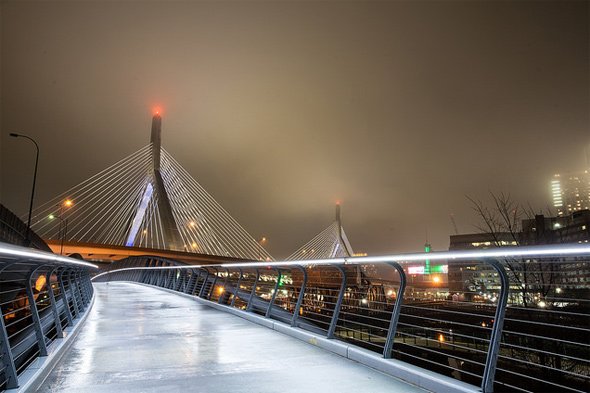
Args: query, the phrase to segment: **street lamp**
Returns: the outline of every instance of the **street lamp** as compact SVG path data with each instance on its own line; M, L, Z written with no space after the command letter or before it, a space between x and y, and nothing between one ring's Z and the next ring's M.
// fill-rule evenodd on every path
M38 164L39 154L39 147L35 140L30 137L26 135L14 133L10 133L9 135L16 138L21 137L30 140L35 145L36 149L36 155L32 188L30 200L30 204L29 209L27 227L25 241L25 245L28 246L30 245L30 231L32 211L34 198L36 181Z
M67 219L63 219L61 216L57 216L53 214L51 214L47 217L51 220L56 219L56 218L60 220L60 225L59 232L61 240L60 251L60 255L63 255L63 252L64 240L67 235ZM62 228L63 226L63 230L62 232Z
M67 240L67 228L68 230L67 223L68 223L67 218L63 218L64 213L63 208L69 208L74 205L72 199L66 199L64 202L58 205L59 209L59 215L51 214L47 217L51 220L56 218L60 220L59 234L61 239L60 255L64 255L63 254L64 241Z

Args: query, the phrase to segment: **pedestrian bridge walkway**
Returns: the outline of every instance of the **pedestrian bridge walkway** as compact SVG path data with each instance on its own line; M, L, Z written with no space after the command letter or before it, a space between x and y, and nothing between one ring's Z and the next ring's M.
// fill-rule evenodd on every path
M306 391L329 392L398 392L411 393L423 390L375 370L322 349L228 313L216 310L194 300L155 288L124 282L95 283L95 303L76 341L41 386L38 392L184 392L302 392Z

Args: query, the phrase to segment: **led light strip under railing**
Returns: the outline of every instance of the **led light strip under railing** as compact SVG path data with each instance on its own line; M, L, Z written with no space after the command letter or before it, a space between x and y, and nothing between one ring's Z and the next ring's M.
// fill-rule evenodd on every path
M2 257L17 258L24 258L37 261L44 261L62 263L98 269L98 266L93 264L76 259L54 254L47 252L22 247L0 242L0 260Z

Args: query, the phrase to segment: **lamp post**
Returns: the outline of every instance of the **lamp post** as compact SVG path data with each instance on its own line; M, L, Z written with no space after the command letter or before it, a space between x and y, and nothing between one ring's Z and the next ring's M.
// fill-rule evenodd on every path
M36 155L32 188L30 200L29 210L28 217L26 234L25 241L25 245L28 246L30 245L30 231L32 211L35 191L37 173L39 154L39 147L36 141L32 138L26 135L14 133L10 133L9 135L16 138L21 137L30 140L35 145L36 149Z
M58 233L59 233L61 241L60 242L60 255L63 255L63 249L65 237L67 236L67 219L62 218L61 215L57 216L53 214L51 214L47 217L51 220L56 219L56 218L60 220L60 225Z
M60 221L59 233L61 240L60 255L64 255L63 254L64 241L67 240L67 231L68 229L67 224L68 222L66 217L65 220L62 216L64 215L64 208L71 208L74 204L71 199L67 199L58 205L59 209L59 215L51 214L47 217L51 220L58 218Z

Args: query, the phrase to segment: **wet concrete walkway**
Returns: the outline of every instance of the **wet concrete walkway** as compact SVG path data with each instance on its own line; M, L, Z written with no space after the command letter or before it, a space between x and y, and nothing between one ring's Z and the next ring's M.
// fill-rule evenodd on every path
M371 393L385 392L416 393L424 391L362 365L272 330L198 303L190 299L156 289L133 284L112 282L108 284L95 284L96 296L95 304L76 341L38 391L43 392L109 392L190 392L275 393L306 392Z

